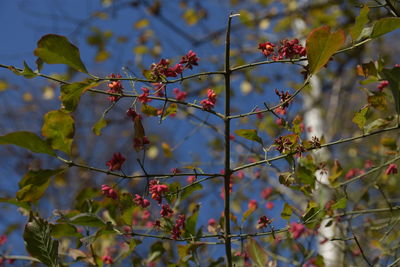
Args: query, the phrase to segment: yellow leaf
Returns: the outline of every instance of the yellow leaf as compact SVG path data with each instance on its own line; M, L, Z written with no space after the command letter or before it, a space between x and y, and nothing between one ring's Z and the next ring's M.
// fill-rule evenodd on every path
M148 26L149 26L149 20L145 18L139 20L134 24L134 28L139 29L144 28Z

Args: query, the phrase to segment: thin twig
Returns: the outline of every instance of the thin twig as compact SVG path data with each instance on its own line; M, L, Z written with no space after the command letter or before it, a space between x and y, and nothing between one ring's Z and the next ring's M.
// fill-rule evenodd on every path
M321 148L326 147L332 146L337 144L344 143L352 141L381 133L383 133L389 131L396 130L400 129L400 127L398 126L393 126L395 127L391 127L383 129L373 132L369 133L365 133L361 135L353 137L342 139L340 139L336 141L321 145ZM263 164L268 163L268 164L274 161L285 158L292 155L296 154L296 152L292 152L292 153L281 155L268 159L266 159L237 167L232 170L234 172ZM311 151L316 149L318 148L312 148L307 151Z
M356 236L356 234L355 236L353 232L353 236L356 243L362 255L362 256L368 265L368 266L372 266L372 265L369 261L364 252Z

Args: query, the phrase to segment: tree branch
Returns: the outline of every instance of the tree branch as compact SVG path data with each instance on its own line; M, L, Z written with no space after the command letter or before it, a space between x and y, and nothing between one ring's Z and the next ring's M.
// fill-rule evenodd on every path
M388 128L387 128L376 131L375 132L367 133L358 136L342 139L340 139L336 141L321 145L321 148L326 147L332 146L337 144L344 143L352 141L366 137L389 131L400 129L400 126L396 126ZM235 172L244 169L260 165L266 163L270 163L277 160L285 158L292 155L296 154L296 151L291 153L277 156L272 158L259 161L244 165L237 167L232 170L232 172ZM309 151L313 151L311 150L319 149L317 148L313 148L308 150Z

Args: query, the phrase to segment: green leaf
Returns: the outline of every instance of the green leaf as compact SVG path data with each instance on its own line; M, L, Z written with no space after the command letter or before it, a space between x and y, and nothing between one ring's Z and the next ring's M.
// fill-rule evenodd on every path
M316 178L315 177L315 169L311 169L306 167L308 166L299 165L296 171L296 175L300 182L303 183L312 187L314 187Z
M185 232L184 236L187 237L195 237L196 235L196 225L198 220L199 210L200 209L196 209L192 215L187 218L185 226Z
M253 208L249 208L243 213L242 218L242 223L246 221L249 216L257 209Z
M34 55L42 59L44 63L53 64L65 64L74 69L81 72L88 73L88 72L82 61L81 61L79 49L74 45L65 37L60 35L52 34L47 34L42 37L38 42L37 47L34 52Z
M97 216L93 214L87 213L83 213L73 217L70 219L70 223L73 224L82 226L97 227L102 227L106 225L102 219Z
M318 72L329 60L334 53L339 50L344 43L345 39L345 35L342 29L335 32L330 32L330 27L327 26L323 26L312 31L307 38L306 44L307 56L309 63L309 68L310 74L314 74Z
M391 120L383 119L384 118L379 118L365 126L364 131L365 129L365 133L369 133L375 130L382 129L388 126L391 122Z
M361 130L365 126L367 119L367 114L369 110L369 106L364 106L362 109L355 113L355 115L353 117L352 122L353 122L358 125L358 126Z
M359 83L362 85L367 85L369 84L378 82L380 80L375 76L368 76L368 78L360 81Z
M362 65L357 65L357 73L358 75L366 77L371 76L377 76L377 67L373 61L369 61L371 62L360 64Z
M248 241L245 246L245 250L248 254L254 265L251 266L265 267L268 262L269 258L267 253L254 239L250 238L249 237Z
M329 180L331 185L337 184L336 183L337 179L341 176L343 172L343 168L341 166L340 162L337 160L335 160L331 172L330 170L330 175L328 179Z
M377 109L382 111L386 109L387 107L386 97L384 93L382 92L376 92L372 95L368 96L368 103L373 107Z
M178 197L178 193L182 186L181 185L179 182L175 182L168 184L169 194L168 194L165 196L167 201L170 203L172 203L176 201ZM182 195L179 196L182 197ZM184 193L183 191L182 194Z
M163 118L161 119L165 120L169 115L176 114L178 109L178 107L176 103L172 103L164 112L163 114Z
M147 115L148 116L157 116L158 114L158 110L156 108L149 105L143 104L145 105L142 105L141 109L142 113Z
M376 38L390 32L400 28L400 18L394 17L385 17L387 18L382 18L376 21L373 26L371 36L371 38Z
M342 209L346 208L347 200L344 196L343 198L339 199L336 203L332 205L332 210L341 209Z
M381 145L391 150L396 151L397 147L397 142L395 138L387 137L385 137L380 140Z
M55 152L49 145L49 144L33 133L25 131L22 131L18 132L13 132L3 136L0 136L0 145L5 145L10 144L19 146L28 149L33 152L38 153L42 153L50 155L56 157L56 153Z
M44 119L44 123L42 129L42 135L46 137L50 144L52 148L62 151L69 155L71 154L71 146L73 141L74 131L74 120L71 115L66 112L62 110L55 110L49 112L45 114Z
M107 126L107 122L103 116L96 122L97 123L93 126L92 130L94 133L94 134L98 136L101 135L101 130L105 127Z
M87 245L91 244L97 240L100 237L104 235L111 235L122 234L121 232L115 229L114 228L111 222L107 222L107 224L99 229L96 233L86 237L81 238L80 240L82 243L86 243Z
M360 10L360 14L359 15L356 19L355 23L352 28L351 26L350 32L351 38L352 36L353 41L355 41L359 40L359 38L365 25L369 22L368 15L370 9L369 8L367 5L363 5L365 6Z
M233 131L239 136L259 143L262 145L263 145L263 143L262 139L258 136L257 131L256 129L241 129Z
M312 218L315 219L315 217L319 212L320 210L317 203L313 201L310 201L307 206L306 212L305 213L302 217L302 219L305 223L306 222Z
M158 242L153 243L150 248L150 252L148 258L147 257L147 262L155 261L156 260L163 255L166 250L164 247L162 242L158 241Z
M21 202L16 199L10 198L0 198L0 203L6 203L11 204L24 209L27 210L31 210L31 207L29 203L25 202Z
M9 67L9 69L19 76L23 76L28 79L33 78L37 76L37 74L33 72L33 70L29 67L25 61L23 62L24 66L24 69L21 71L12 66Z
M396 67L395 68L389 69L383 69L382 72L385 78L385 79L389 81L389 87L392 93L395 104L395 106L397 114L400 114L400 68Z
M51 236L55 237L53 238L72 237L76 237L80 238L83 237L83 236L74 225L66 223L60 223L51 226Z
M283 211L282 209L281 215L282 219L289 220L291 216L293 211L292 212L292 208L289 204L285 203L284 206Z
M52 267L59 267L58 254L58 241L51 238L50 231L51 231L50 226L47 221L39 217L35 217L32 212L30 215L29 221L26 225L23 235L27 251L34 257L46 265Z
M180 197L182 201L183 200L187 198L192 195L193 192L203 189L203 186L199 183L195 183L197 184L193 184L181 191Z
M23 177L19 183L20 190L17 192L16 197L19 201L26 202L33 202L39 200L43 195L47 189L50 183L50 178L55 175L63 171L65 169L58 169L56 170L46 170L30 171Z
M92 80L87 80L82 82L77 82L70 84L65 84L61 86L61 97L60 97L63 105L63 109L69 112L74 112L80 100L82 94L89 89L90 89L99 85L101 83L97 83Z

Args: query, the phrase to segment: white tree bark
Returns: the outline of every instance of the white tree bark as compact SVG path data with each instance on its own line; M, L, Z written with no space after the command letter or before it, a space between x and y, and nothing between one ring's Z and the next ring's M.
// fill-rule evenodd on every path
M303 108L305 109L304 118L304 123L307 130L307 136L310 140L314 136L320 138L324 135L325 121L322 115L322 110L317 104L321 98L321 81L317 76L313 76L310 81L311 91L303 95ZM323 257L325 265L328 267L337 267L344 266L343 264L344 257L342 245L340 241L331 241L323 242L329 239L340 236L340 230L335 222L328 227L324 227L328 220L323 220L318 232L318 253ZM318 171L315 174L317 181L315 192L315 198L317 202L323 208L328 201L332 199L332 189L330 189L328 177L329 177L329 173ZM330 157L330 152L326 149L320 149L312 153L316 164L327 161ZM298 19L293 22L293 29L295 34L298 35L304 30L306 26L304 20ZM301 3L307 5L313 1L305 0Z

